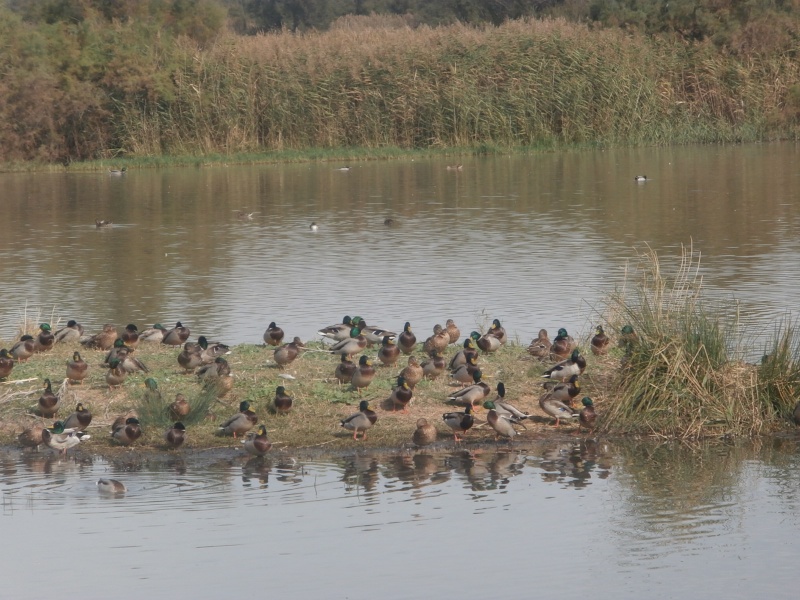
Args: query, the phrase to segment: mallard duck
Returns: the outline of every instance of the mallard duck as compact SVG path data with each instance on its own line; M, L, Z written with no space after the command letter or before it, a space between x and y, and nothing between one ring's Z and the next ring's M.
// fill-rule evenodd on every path
M440 352L436 352L421 364L423 371L423 376L427 379L432 380L436 379L445 372L447 363L445 359Z
M496 409L490 409L487 414L487 421L489 424L496 432L496 437L501 436L511 439L519 434L514 428L514 421L498 413ZM489 405L493 404L490 400Z
M354 317L353 322L360 330L362 335L366 338L369 345L382 343L384 337L396 338L397 334L389 330L382 328L367 325L365 321L359 317ZM355 319L358 319L357 323Z
M408 407L413 398L413 391L402 376L397 376L397 384L393 389L388 401L392 406L395 412L399 406L405 414L408 412Z
M602 325L598 325L595 334L591 339L590 346L592 353L596 355L603 355L607 354L610 341L609 337L605 333Z
M158 387L157 381L153 377L148 377L144 382L145 389L144 398L145 403L153 405L153 404L160 405L162 402L162 395Z
M469 385L474 382L473 377L474 372L480 368L477 366L476 357L471 355L469 355L467 363L460 366L451 372L450 375L452 379L464 385Z
M359 411L340 421L341 426L349 430L353 430L353 439L358 441L358 432L362 432L362 440L366 440L366 431L376 423L378 418L376 413L370 409L369 404L367 400L362 400L359 405Z
M457 343L460 337L460 330L455 323L453 319L447 319L445 327L450 339L450 344Z
M448 400L462 406L468 406L474 409L476 405L480 406L492 390L486 383L482 381L482 373L479 369L473 372L473 385L468 386L454 393L448 397Z
M319 231L319 227L316 222L312 222L309 227L310 231L315 232Z
M412 331L410 322L406 322L402 331L397 338L397 345L404 354L411 354L415 348L417 339Z
M400 376L402 376L406 382L412 389L421 381L424 376L424 371L417 358L413 356L409 356L407 366L401 371Z
M500 320L495 318L492 323L486 335L491 335L499 339L502 345L505 345L507 342L507 335L506 331L502 326Z
M473 332L469 335L475 340L475 343L479 349L485 353L490 353L498 351L502 345L500 338L489 333L481 335L477 332Z
M528 353L540 360L546 360L550 355L552 343L549 338L548 333L546 329L540 329L537 338L533 340L527 349Z
M467 337L464 341L463 348L456 353L451 359L447 368L452 371L462 365L467 364L469 356L474 356L477 361L478 354L478 350L475 343L475 339L471 337Z
M41 323L39 326L39 333L35 338L34 349L36 353L40 353L48 351L52 349L55 343L55 337L51 330L51 326L47 323Z
M107 479L101 478L96 483L98 491L103 494L114 495L123 494L127 492L126 486L121 481L114 479Z
M283 329L277 326L275 322L270 322L263 336L263 339L266 344L273 346L280 346L284 337L284 333Z
M90 411L84 407L82 403L79 402L76 407L75 412L71 413L63 422L64 427L70 429L74 429L78 431L84 431L90 424L92 420L92 415Z
M436 324L433 331L434 331L433 335L426 339L423 345L423 351L430 356L434 352L444 352L449 344L450 342L450 337L446 329L440 325Z
M181 346L187 341L190 335L190 329L186 327L185 328L179 320L173 329L166 331L163 335L162 343L171 346Z
M191 407L182 392L175 395L175 400L169 405L168 410L171 418L175 420L179 420L188 415L191 411Z
M113 227L113 222L108 219L95 219L95 225L97 229L109 228ZM121 171L110 171L111 174L121 174Z
M648 181L648 179L646 175L635 175L634 177L634 181L638 183L643 183Z
M556 383L552 381L545 382L543 386L550 394L554 398L562 402L571 408L573 399L580 393L581 388L577 374L571 376L567 382L562 382Z
M583 397L582 402L584 407L579 414L579 428L585 428L592 431L594 429L597 416L591 397Z
M50 379L44 379L44 390L37 402L39 414L46 418L53 418L59 409L59 397L52 391L52 387Z
M393 366L398 360L401 353L400 349L395 343L393 337L387 335L383 338L381 347L378 352L378 358L384 366Z
M143 434L138 419L134 417L130 417L126 419L124 424L117 427L111 432L112 439L123 445L131 445Z
M242 441L246 452L254 456L263 456L271 449L272 445L267 436L267 432L266 428L263 424L259 424L255 432L248 432L246 439Z
M229 376L231 373L231 369L229 364L225 358L220 356L215 359L211 364L204 365L197 369L196 374L199 380L204 381L208 381L217 378Z
M126 345L132 348L136 348L139 341L139 335L137 326L134 324L127 324L125 329L122 333L121 337Z
M186 342L183 348L177 357L178 364L183 368L185 372L189 372L202 365L203 361L202 354L204 349L199 344L192 342Z
M110 430L112 432L118 428L123 427L126 423L127 419L132 418L138 418L138 414L133 410L129 410L124 414L116 417L112 423Z
M97 349L107 351L113 346L118 336L117 335L116 327L112 324L108 323L103 326L102 331L80 342L85 347L91 349Z
M127 377L127 371L122 366L122 361L114 357L107 366L108 370L105 377L106 382L110 389L122 385Z
M89 365L81 357L79 352L75 351L71 360L67 361L66 366L66 377L71 382L82 382L87 377Z
M30 335L23 335L18 342L15 343L11 348L9 352L18 362L26 362L35 352L35 339Z
M236 210L235 213L236 218L241 221L249 221L253 220L255 212L247 212L240 210Z
M173 426L167 429L164 434L164 439L167 445L175 449L181 446L186 441L186 429L183 423L179 422L175 422Z
M396 220L393 218L384 218L383 224L387 227L392 227L396 224Z
M74 320L69 320L66 326L58 330L55 334L55 339L56 343L63 343L79 341L84 332L84 328Z
M224 343L218 342L209 342L205 336L199 336L197 344L202 348L201 357L204 364L208 364L214 362L217 358L230 353L230 347Z
M567 358L577 345L574 339L570 336L565 328L560 328L551 348L551 358L555 360L562 360Z
M442 414L442 418L445 424L453 430L454 434L454 440L458 442L462 441L463 435L459 436L459 434L463 434L474 425L474 419L472 415L472 410L471 406L467 406L463 412L450 412Z
M555 418L556 420L554 425L557 427L561 419L569 419L579 416L573 412L572 409L562 402L552 397L550 393L545 393L539 400L540 407L545 413Z
M368 342L365 336L361 335L361 330L357 327L352 327L350 333L350 337L336 343L330 348L330 352L334 354L343 354L352 357L352 356L361 352L367 347Z
M7 349L4 348L0 350L0 380L8 377L12 371L15 365L15 361L9 353Z
M413 443L417 446L426 446L435 442L437 437L437 431L434 425L430 424L424 417L417 420L416 427L412 437Z
M483 403L483 407L489 410L495 410L497 414L515 423L518 423L529 418L528 414L521 411L505 399L506 390L503 382L499 382L496 387L497 397L493 400L488 400Z
M351 330L353 329L351 316L344 316L342 323L337 324L326 327L318 331L318 335L338 342L350 339Z
M638 340L638 336L634 329L631 325L628 324L622 327L620 337L618 341L618 346L628 351L630 351L632 347Z
M293 341L281 346L274 351L274 359L277 365L282 368L288 365L298 357L301 351L305 346L299 337L294 337Z
M117 337L112 346L108 351L104 359L104 364L109 364L112 359L117 358L121 362L130 350L130 348L125 345L121 337Z
M124 175L127 171L127 166L123 166L123 167L119 169L113 168L109 169L109 174L114 175Z
M50 429L43 429L42 434L42 440L46 445L62 454L66 454L67 450L77 445L82 441L88 440L91 436L74 429L66 429L61 421L56 421Z
M257 423L257 414L251 410L249 401L242 401L239 406L239 411L218 427L218 434L223 435L232 435L235 439L239 434L243 434L252 429Z
M362 389L368 387L374 378L375 372L372 362L366 355L362 355L359 360L358 366L352 376L351 383L352 387L360 393Z
M276 389L272 404L273 411L278 414L288 414L293 406L293 399L286 391L284 386L278 386Z
M446 168L447 171L462 171L463 169L463 165L461 164L458 164L454 165L447 165Z
M569 359L559 362L550 369L544 372L543 377L556 380L565 381L569 380L574 375L579 375L583 373L586 367L586 361L580 354L579 350L574 349Z
M353 373L357 370L357 365L345 355L341 355L341 360L335 370L335 378L342 384L351 382Z
M18 436L18 440L20 444L26 447L33 447L38 448L43 442L43 435L44 425L40 423L37 423L23 430Z
M123 369L127 373L133 373L140 372L147 373L150 371L144 363L134 356L134 349L126 346L125 347L124 351L120 351L117 356L121 363Z
M139 342L146 342L161 343L167 330L159 322L150 327L139 333Z

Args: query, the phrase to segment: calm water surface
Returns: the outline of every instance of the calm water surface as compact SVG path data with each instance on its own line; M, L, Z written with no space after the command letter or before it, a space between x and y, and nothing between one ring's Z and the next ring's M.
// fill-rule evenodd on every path
M681 245L691 242L702 255L703 282L714 295L741 300L743 317L764 328L792 307L800 292L800 151L794 143L723 147L649 148L463 159L463 172L448 171L439 160L358 163L344 173L331 164L241 166L130 171L124 177L101 173L0 175L0 261L4 283L0 289L0 337L13 338L23 308L48 320L76 318L95 332L105 322L146 324L182 321L195 331L234 343L259 342L269 320L277 320L289 334L311 339L319 327L339 321L344 314L358 314L383 327L399 330L407 319L421 332L451 316L465 330L497 317L525 343L542 327L588 333L602 308L599 298L623 281L626 264L649 244L671 268ZM107 230L95 229L94 219L110 219L116 226ZM254 213L252 221L237 219L236 210ZM645 173L651 181L634 184L633 175ZM321 226L316 234L308 229L313 220Z
M254 596L305 598L453 598L530 597L557 598L794 597L800 513L800 455L797 438L771 441L759 446L708 446L691 451L679 446L575 440L531 442L508 449L444 449L432 453L355 454L324 458L299 458L278 454L252 461L232 451L212 458L189 454L153 464L124 458L113 465L100 459L79 461L18 452L0 454L3 543L0 547L4 589L15 598L42 598L46 589L74 589L89 598L130 598ZM115 477L127 484L128 493L114 498L97 492L97 477Z

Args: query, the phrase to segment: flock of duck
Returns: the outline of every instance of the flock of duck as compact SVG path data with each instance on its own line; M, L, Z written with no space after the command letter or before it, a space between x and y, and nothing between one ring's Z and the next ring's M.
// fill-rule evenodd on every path
M421 347L408 321L400 334L367 325L363 318L345 316L342 322L320 329L318 334L333 343L325 350L341 357L334 374L337 381L360 393L369 386L376 373L372 358L362 353L369 347L378 346L377 360L391 368L406 354L408 362L398 375L388 401L393 410L407 411L414 397L414 388L423 378L435 379L447 372L462 387L448 396L447 401L462 407L463 411L445 412L441 421L451 430L457 443L475 423L474 411L487 409L486 421L499 438L513 439L530 416L505 400L505 383L499 382L494 390L484 381L479 362L480 353L489 354L498 351L509 339L499 319L494 320L486 333L471 332L448 361L443 354L451 344L459 344L461 332L452 319L434 327L433 334L420 344L427 358L421 362L413 353ZM219 342L209 342L203 335L195 342L188 341L191 331L179 322L170 330L159 324L141 332L131 323L120 332L109 323L97 334L85 335L82 325L71 319L65 327L53 333L49 324L42 323L36 336L24 335L9 349L0 349L0 379L7 378L16 364L53 348L57 343L78 343L84 348L105 351L106 382L110 388L120 386L129 374L149 370L134 354L139 343L155 343L182 348L176 360L185 372L196 372L207 388L221 399L233 386L231 370L224 356L230 348ZM581 411L572 407L581 390L579 379L587 365L573 338L562 328L551 342L544 328L526 350L538 360L555 362L542 376L547 379L538 406L553 419L556 428L562 420L578 419L579 428L594 429L597 417L591 397L583 397ZM89 437L84 431L92 421L91 413L79 402L74 412L47 428L40 425L24 430L19 439L26 446L44 444L62 453ZM247 453L261 457L272 448L266 431L247 401L242 401L237 412L218 427L220 435L246 436L242 442ZM272 321L263 335L264 343L273 347L275 364L282 370L308 349L298 337L284 344L284 331ZM173 449L182 445L186 438L186 428L181 421L192 409L181 393L167 409L176 422L164 432L163 440ZM379 418L366 399L361 401L357 412L340 421L341 426L353 432L353 440L363 440ZM111 437L121 445L131 445L142 435L141 424L134 413L120 416L111 427ZM37 404L38 415L54 419L60 404L48 378ZM66 367L66 379L76 384L87 378L89 367L76 349ZM437 428L421 417L411 438L420 447L436 441ZM276 413L288 413L294 402L283 386L278 386L270 408ZM606 354L611 341L599 325L589 347L595 355ZM145 379L146 396L161 398L155 379ZM621 343L635 335L629 325L622 329Z

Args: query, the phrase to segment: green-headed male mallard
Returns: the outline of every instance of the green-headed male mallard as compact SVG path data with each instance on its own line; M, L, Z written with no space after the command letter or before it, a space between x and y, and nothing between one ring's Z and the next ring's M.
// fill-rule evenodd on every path
M35 352L35 339L30 335L23 335L18 342L15 343L11 348L9 352L18 362L26 362Z
M574 349L569 359L559 362L550 369L544 372L543 377L555 380L564 381L570 380L573 375L579 375L583 373L586 367L586 361L577 349Z
M395 343L393 337L387 335L383 338L381 346L378 352L378 358L384 366L393 366L398 360L401 353L400 348Z
M597 415L591 398L587 396L582 399L583 408L579 414L579 428L585 428L590 430L594 429L597 417Z
M470 335L475 341L475 343L479 349L485 353L493 353L500 349L502 345L500 338L490 333L488 333L481 335L477 332L473 331Z
M105 356L103 364L108 365L112 359L116 358L123 362L124 358L132 349L125 345L124 341L121 337L117 337Z
M496 388L497 394L496 398L492 400L488 400L483 403L483 407L489 410L495 410L497 414L515 423L519 423L524 420L529 418L528 414L521 411L505 399L506 390L503 382L498 382Z
M66 454L67 450L77 445L82 441L89 440L90 436L74 429L66 429L61 421L56 421L50 429L44 429L42 432L42 440L46 445L62 454Z
M473 426L474 420L471 406L467 406L463 412L450 412L442 414L442 418L445 424L453 430L454 434L454 440L458 442L462 441L464 433Z
M417 358L413 355L408 358L407 366L401 370L400 375L412 389L424 378L424 371Z
M562 402L552 397L552 395L548 392L540 397L539 402L541 409L547 414L555 418L556 420L554 426L558 426L561 419L569 419L577 417L578 415L572 411L572 409Z
M137 326L134 324L128 324L125 328L120 337L122 338L124 343L128 346L135 349L138 344L139 340L139 335Z
M359 360L358 366L354 372L351 379L351 387L356 390L361 394L361 390L369 386L375 376L375 369L370 359L366 355L362 355Z
M591 338L590 346L592 353L596 355L603 355L607 354L610 343L610 339L605 333L602 325L598 325L596 328L595 335Z
M187 341L190 335L190 329L182 325L182 324L179 320L173 329L166 331L163 335L162 343L171 346L181 346Z
M268 438L266 428L263 424L259 424L255 432L248 432L245 440L241 440L247 453L256 456L263 456L271 449L272 445Z
M176 449L184 443L186 439L186 429L183 423L179 422L175 422L172 427L167 429L164 434L164 440L169 447Z
M80 342L85 348L102 350L103 351L108 351L113 345L118 336L116 328L113 324L108 323L103 326L102 331Z
M621 330L618 342L619 347L623 348L626 352L630 352L632 348L638 341L638 336L633 328L629 323L628 325L623 326Z
M487 333L487 334L495 337L499 340L502 345L506 344L508 339L506 331L501 324L500 320L495 318L492 323Z
M278 327L273 320L268 326L263 336L263 339L266 344L273 346L280 346L284 337L284 332L282 328Z
M293 404L293 399L286 391L284 386L278 386L276 389L275 394L273 398L271 407L274 412L278 414L288 414L292 408Z
M548 381L543 384L544 389L549 391L551 397L556 399L571 407L573 399L580 393L581 387L578 379L578 375L572 375L567 382L560 382Z
M560 328L555 339L551 347L551 358L555 360L561 360L566 359L577 346L577 344L572 336L570 336L565 328Z
M451 359L448 365L448 369L452 371L462 365L466 364L470 356L474 356L477 361L478 353L477 345L475 343L475 339L470 336L465 339L463 344L463 348L456 353Z
M384 337L396 338L397 334L391 331L381 328L367 325L367 324L363 319L359 318L358 322L353 323L360 329L361 334L366 338L369 345L378 344L382 343Z
M511 439L519 434L514 428L514 423L519 421L513 421L509 418L502 415L494 408L489 408L487 415L487 421L492 428L496 433L496 438L502 436ZM493 402L490 401L485 403L491 407L495 406Z
M437 431L434 425L430 423L424 418L417 419L416 428L412 437L413 443L417 446L426 446L431 444L436 441L437 435Z
M450 395L448 400L462 406L467 406L473 409L482 404L492 390L486 383L482 381L482 373L479 369L473 372L473 385L468 386Z
M393 389L388 401L392 406L394 411L401 407L404 413L408 413L408 407L413 398L413 390L408 385L403 376L397 376L396 386Z
M359 411L340 421L341 426L349 430L353 430L353 440L359 440L358 433L362 432L361 440L366 440L366 431L370 428L377 422L378 418L376 413L370 409L368 401L362 400L359 405Z
M44 389L37 403L39 413L42 417L49 418L53 418L57 412L60 406L60 398L52 391L52 387L50 379L44 379Z
M112 430L111 436L113 440L123 445L131 445L143 434L138 419L134 417L130 417L126 419L124 424L118 426Z
M11 373L15 365L15 361L14 360L6 348L0 349L0 379L7 378Z
M415 348L417 339L415 335L412 331L410 322L406 322L402 331L397 338L397 345L403 353L407 355L412 353Z
M257 423L257 414L251 410L249 401L242 401L239 406L239 411L219 426L217 431L219 435L233 435L234 438L247 432L253 428Z
M92 415L90 411L84 407L82 403L79 402L76 407L75 412L71 413L63 422L65 429L74 429L78 431L84 431L90 424L92 420Z
M84 328L74 320L69 320L66 326L58 330L55 334L55 339L56 343L66 343L79 341L84 332Z
M346 355L350 357L361 352L367 348L368 342L365 336L361 335L361 330L357 327L351 328L349 337L332 345L329 351L334 354Z
M39 326L39 332L35 339L34 349L37 354L51 350L55 344L55 337L51 330L51 326L47 323L41 323Z
M145 404L154 405L161 405L163 400L162 395L158 387L157 381L151 377L145 378L144 384L145 388L144 397Z
M81 383L88 375L89 365L81 357L79 352L75 350L71 360L67 361L66 366L66 377L71 382Z
M527 348L528 353L540 360L545 360L549 358L551 350L552 343L549 337L546 329L540 329L537 338L535 338Z
M323 328L316 333L321 336L333 340L337 342L349 339L353 327L351 316L344 316L342 323L340 323Z
M294 337L293 341L282 345L274 351L273 357L277 365L282 368L290 364L298 357L305 346L301 339L298 337Z
M159 322L150 327L139 333L139 341L142 342L161 343L167 330Z

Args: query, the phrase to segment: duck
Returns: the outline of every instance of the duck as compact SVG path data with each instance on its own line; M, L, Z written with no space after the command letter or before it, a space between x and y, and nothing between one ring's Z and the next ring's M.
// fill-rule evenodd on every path
M309 230L312 232L317 232L319 229L319 227L317 223L315 222L311 222L311 223L309 226Z
M424 378L424 371L417 358L413 355L408 358L407 366L401 371L400 376L402 376L408 385L412 389Z
M104 364L109 364L112 359L117 358L121 362L130 350L130 348L125 345L121 337L117 337L105 356L104 360Z
M44 425L40 423L35 423L35 424L23 430L17 437L19 443L23 446L37 448L43 443L43 435Z
M351 328L350 335L347 339L337 342L330 348L330 352L334 354L343 354L352 357L352 356L361 352L367 347L368 343L366 337L361 334L360 328L356 326Z
M34 349L37 354L51 350L55 344L55 337L51 330L51 326L47 323L41 323L39 326L39 332L34 341Z
M218 342L209 342L205 336L199 336L197 344L202 348L201 355L201 359L204 364L213 363L217 358L230 353L230 347L224 343Z
M552 343L549 337L546 329L540 329L537 338L535 338L527 348L528 353L539 360L544 360L550 357Z
M240 210L236 210L235 213L236 218L241 221L249 221L253 220L255 212L247 212Z
M351 387L361 393L362 389L368 387L374 378L375 372L372 362L366 355L362 355L359 360L358 367L354 372L351 379Z
M476 346L485 353L493 353L500 349L503 345L500 338L487 332L486 334L482 335L473 331L470 335L475 341Z
M100 332L85 339L80 342L85 348L94 349L98 349L104 351L108 351L113 345L118 336L117 335L116 327L112 324L109 323L105 324Z
M134 324L128 324L122 333L121 337L126 346L134 348L138 345L139 339L138 327Z
M478 353L477 347L475 343L475 339L470 336L465 339L463 345L462 349L457 352L451 359L448 365L448 369L452 371L462 365L467 363L470 356L474 356L477 361Z
M164 335L167 331L165 327L159 323L155 323L152 328L148 328L139 333L139 342L161 343L164 337Z
M450 395L447 399L461 406L468 406L474 409L476 404L481 405L492 390L486 383L482 381L482 373L479 369L473 372L473 385L468 386Z
M590 342L590 346L591 350L594 355L603 355L607 354L610 341L609 337L605 333L602 325L598 325L596 328L595 333Z
M401 353L400 349L396 344L393 337L387 335L383 338L381 346L378 352L378 358L384 366L393 366L398 360Z
M114 495L123 494L127 492L127 489L123 482L115 479L100 478L96 483L98 491L103 494Z
M461 335L460 330L455 323L453 319L446 319L445 329L449 336L450 342L448 343L453 344L457 343Z
M490 408L487 414L487 421L491 427L495 430L496 435L496 439L501 436L511 439L519 434L514 428L514 421L502 415L494 408ZM493 406L493 402L489 401L488 404Z
M125 420L124 424L120 425L114 429L111 434L112 439L123 445L132 445L142 434L139 420L135 417L130 417Z
M629 324L622 327L620 337L618 341L618 346L630 353L633 345L638 341L638 336L633 327Z
M168 407L168 411L172 419L179 420L188 415L191 410L190 404L182 393L177 393L175 399Z
M284 332L282 328L278 327L274 321L270 322L263 336L263 339L266 344L273 346L280 346L284 337Z
M445 424L453 430L454 438L454 442L461 442L463 438L463 434L472 427L474 423L474 419L472 415L472 406L467 406L463 412L450 412L442 414L442 418Z
M0 349L0 379L4 379L8 377L11 373L15 365L15 361L6 348Z
M335 324L321 329L317 333L321 336L332 340L338 342L349 339L352 328L352 320L350 316L345 316L342 321L342 323Z
M305 346L299 337L294 337L292 342L290 342L281 346L274 351L274 359L277 365L282 368L288 365L298 357L301 351Z
M190 329L186 327L185 328L179 320L173 329L166 331L163 336L161 343L171 346L181 346L187 341L190 335Z
M594 429L597 417L593 402L591 398L587 396L582 399L582 404L584 408L579 412L579 428L584 428L590 430Z
M109 169L109 173L112 175L124 175L127 171L127 166L123 166L123 167L119 169L114 169L116 168Z
M162 395L158 387L157 381L151 377L147 377L144 382L145 389L144 396L144 400L146 404L159 405L162 403Z
M346 166L339 167L336 169L335 170L343 172L346 172L351 170L351 167L346 165Z
M413 390L408 385L403 376L398 376L396 383L389 398L389 402L392 406L394 411L396 411L398 407L402 407L402 413L408 413L408 407L413 398Z
M59 398L52 390L52 385L50 379L44 379L44 390L39 399L38 400L38 411L41 416L47 418L53 418L59 409Z
M378 419L377 415L374 411L370 409L368 400L362 400L359 405L359 411L340 421L340 425L346 429L353 431L353 440L366 440L366 433L368 429L375 425ZM362 434L361 438L357 437L360 430Z
M461 164L458 164L454 165L447 165L446 168L447 171L462 171L463 169L463 165Z
M634 181L638 183L643 183L648 181L648 179L646 175L635 175L634 177Z
M579 350L574 349L569 359L559 362L550 369L544 372L543 377L563 381L567 381L574 375L579 375L583 373L586 367L586 361L580 354Z
M108 219L95 219L95 225L97 229L108 228L113 227L113 222ZM118 174L120 172L111 172L114 174Z
M334 375L340 384L350 383L352 379L353 374L357 368L357 365L344 354L341 357L341 361L337 365Z
M427 379L432 380L436 379L445 372L447 364L445 359L440 352L436 351L428 359L422 362L423 376Z
M569 419L579 416L573 412L572 409L562 402L552 397L550 393L546 393L540 397L539 402L541 409L547 414L555 418L556 420L554 426L558 426L561 419Z
M435 351L440 352L444 352L447 347L450 343L450 337L446 329L437 323L433 330L434 334L426 339L423 345L423 351L430 356Z
M578 374L573 374L567 382L563 382L555 383L551 381L546 382L542 385L550 394L554 398L571 407L573 399L580 393L581 389Z
M505 399L506 390L503 382L498 382L496 387L497 397L493 400L488 400L483 403L483 407L489 410L495 410L497 414L513 422L518 423L526 419L530 418L530 415L521 411Z
M35 339L30 335L23 335L11 348L9 352L18 362L26 362L35 352Z
M129 410L124 414L116 417L112 423L111 428L111 433L119 427L123 427L126 423L127 419L132 418L138 418L138 414L133 410Z
M508 339L506 331L502 326L499 319L495 318L492 323L488 332L487 331L487 335L491 335L499 339L502 345L506 344Z
M392 227L397 224L397 222L394 218L388 217L386 218L385 218L383 222L384 226L388 227Z
M272 403L272 408L275 413L284 415L289 413L293 404L293 399L286 391L284 386L277 386Z
M172 448L175 449L179 448L186 441L186 426L181 422L179 421L174 423L171 427L166 430L163 437L167 445Z
M420 447L429 445L435 442L437 437L437 431L434 425L430 423L424 418L419 418L416 424L416 428L412 436L412 441L416 446Z
M232 435L235 439L239 434L243 434L251 430L257 423L257 414L251 410L249 401L241 401L239 407L239 411L219 426L217 433L220 435Z
M452 379L464 385L469 385L474 383L473 377L473 373L480 368L477 365L477 360L475 356L470 355L467 360L468 362L451 371L450 376Z
M92 420L92 415L90 411L85 408L83 404L79 402L76 406L75 412L71 413L63 422L64 427L70 429L74 429L78 431L84 431L90 424Z
M127 371L123 368L122 363L118 358L113 358L107 366L108 370L105 377L106 381L110 389L122 385L127 377Z
M403 353L407 355L412 353L415 348L417 339L412 330L410 322L406 322L404 325L403 330L399 335L397 339L397 345Z
M62 421L56 421L50 429L43 429L42 434L42 441L49 447L64 455L68 449L77 445L82 441L88 440L91 436L83 433L74 429L66 429Z
M202 356L203 348L199 344L192 342L186 342L181 352L178 354L177 359L178 364L183 368L185 372L189 372L204 364Z
M231 368L225 357L218 357L211 363L204 365L197 369L196 374L199 380L207 382L222 377L231 376Z
M551 348L551 358L557 360L562 360L568 357L572 351L576 349L577 343L572 336L570 336L565 328L560 328Z
M55 343L61 343L74 342L79 341L84 332L84 328L74 320L69 320L66 326L58 330L55 334Z
M134 356L134 349L125 345L124 349L118 352L117 357L121 362L122 367L125 372L130 374L138 372L147 373L150 371L144 363Z
M353 320L356 325L360 330L362 335L366 338L369 345L382 343L384 337L396 338L397 334L391 331L385 329L367 325L365 321L359 317L355 317Z
M249 454L255 456L263 456L271 449L272 445L267 436L267 432L266 428L263 424L259 424L255 432L248 432L245 440L242 440L245 450Z

